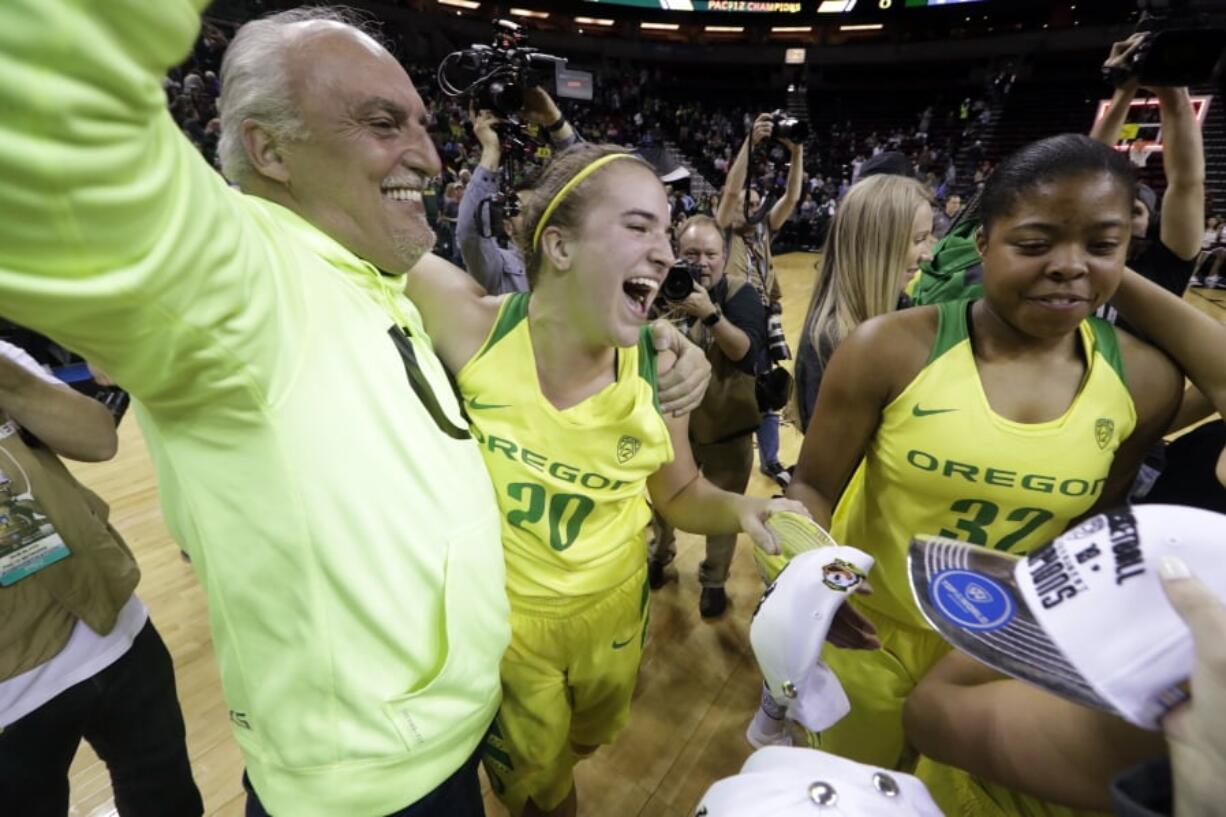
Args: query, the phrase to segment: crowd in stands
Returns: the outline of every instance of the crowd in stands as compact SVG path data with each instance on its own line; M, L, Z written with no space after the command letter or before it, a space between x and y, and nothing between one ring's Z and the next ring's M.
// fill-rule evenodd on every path
M524 90L522 140L512 144L490 114L437 94L430 67L410 66L425 108L393 55L328 11L294 11L254 23L234 37L226 73L225 181L195 159L218 166L221 28L211 24L162 86L175 126L110 128L124 117L166 124L156 80L189 47L190 29L154 3L115 26L114 55L53 36L69 8L109 23L105 12L52 0L26 8L35 37L4 45L38 70L39 92L0 86L19 138L0 145L0 166L36 159L0 187L0 207L30 206L31 218L0 242L6 314L103 364L139 403L167 514L208 595L217 661L243 760L246 814L483 815L478 761L510 814L580 814L573 768L626 725L648 634L650 592L670 581L672 527L707 536L698 612L718 619L738 535L750 537L764 582L749 638L765 682L746 740L769 753L806 742L895 799L902 780L930 813L976 814L1005 801L1016 814L1116 806L1120 815L1176 813L1220 814L1226 684L1220 543L1226 523L1226 424L1226 381L1219 355L1226 326L1183 302L1190 277L1221 278L1226 229L1204 213L1205 151L1188 88L1123 82L1091 132L1048 135L991 165L987 144L1015 69L995 71L982 99L922 100L887 126L840 115L791 140L761 100L720 104L670 98L656 69L606 71L593 104L559 106L539 87ZM0 448L15 468L0 477L2 611L15 632L0 668L0 795L23 813L59 813L72 759L55 745L92 741L111 772L118 811L140 798L160 813L199 814L170 656L136 597L136 560L106 521L105 506L50 455L109 460L118 443L110 414L0 344ZM791 380L774 251L823 247ZM1139 184L1117 137L1139 90L1159 99L1166 190ZM62 129L37 116L42 101L82 83L96 96ZM794 472L779 462L780 411L795 397L805 440ZM659 146L672 145L711 183L663 185ZM98 164L67 209L50 156ZM828 806L840 791L797 766L775 779ZM259 110L289 112L279 119L236 115L232 95L262 82ZM770 500L744 493L755 461L788 495ZM808 546L829 539L807 589L791 590ZM805 641L813 654L779 673L771 654ZM823 592L832 600L817 616L783 600ZM1147 34L1116 44L1105 67L1131 60ZM477 207L518 194L516 221ZM286 507L291 524L251 525L269 509ZM237 122L251 173L233 172ZM151 30L180 50L148 57ZM26 809L14 781L51 806ZM647 328L659 293L672 314ZM650 510L659 516L650 552L643 529ZM1012 679L984 672L1002 654ZM165 768L124 768L154 756ZM142 776L166 789L135 792Z
M801 201L777 237L779 249L819 249L837 202L859 177L864 166L883 154L902 154L915 178L923 182L936 207L938 226L950 195L963 202L981 188L991 170L982 138L990 117L987 98L965 99L942 106L929 105L917 115L914 127L865 132L847 119L813 131L805 143L805 170ZM662 85L661 69L641 67L598 76L592 103L558 100L562 110L584 140L649 147L670 141L716 191L700 196L689 179L671 187L674 226L693 215L713 215L727 171L758 110L747 104L718 105L699 101L670 101L650 90ZM430 221L439 234L439 253L461 263L454 241L454 224L460 200L479 153L464 102L438 93L433 65L408 65L407 70L432 112L430 131L443 164L442 172L431 184L424 198ZM191 58L168 74L164 86L174 119L214 167L220 126L216 105L219 89L220 62L228 41L224 26L207 22ZM750 182L758 191L777 197L783 195L788 171L786 150L776 142L758 162ZM549 140L534 126L528 126L531 164L526 179L553 155ZM958 172L959 151L975 171L961 178ZM1002 93L995 84L988 95Z

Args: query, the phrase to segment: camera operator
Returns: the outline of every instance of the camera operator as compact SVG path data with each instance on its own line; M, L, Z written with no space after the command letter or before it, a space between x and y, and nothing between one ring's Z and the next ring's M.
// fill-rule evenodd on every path
M1182 295L1188 286L1201 246L1205 191L1205 159L1201 132L1194 113L1187 87L1146 87L1159 101L1163 142L1162 157L1167 186L1159 209L1155 192L1140 184L1133 208L1132 237L1129 248L1129 266L1176 295ZM1107 112L1090 133L1092 137L1114 148L1134 96L1141 86L1134 75L1118 86ZM1151 34L1137 33L1125 40L1114 44L1103 69L1126 67ZM1105 317L1114 322L1115 314L1112 309Z
M706 350L713 373L703 401L690 417L689 436L696 462L709 482L729 492L744 493L752 469L753 457L751 434L760 424L754 381L755 365L765 344L766 316L759 296L746 280L725 275L726 255L723 232L714 218L700 214L684 221L678 233L679 255L700 274L689 297L672 305L687 317L687 337ZM706 538L706 557L699 567L701 616L708 618L722 614L727 607L725 585L735 547L737 535L719 535ZM674 530L657 514L655 543L649 563L649 581L654 590L664 585L664 568L675 556Z
M493 127L500 121L491 111L483 110L472 116L474 132L482 149L479 163L461 199L456 227L456 238L465 269L490 295L529 290L528 282L521 253L513 243L506 247L499 246L496 236L484 236L481 221L480 204L498 193L498 174L502 159L501 139ZM548 132L556 153L580 141L580 137L566 120L552 98L542 88L534 87L525 92L525 106L520 113L522 118Z
M1160 207L1154 190L1138 183L1133 209L1128 266L1147 279L1182 298L1194 273L1202 244L1205 202L1205 161L1202 135L1186 86L1143 86L1135 73L1119 83L1108 109L1089 135L1113 147L1138 89L1148 91L1158 99L1161 126L1163 168L1167 183ZM1222 510L1222 492L1212 478L1215 457L1206 453L1220 443L1224 433L1220 422L1205 424L1179 441L1157 445L1147 462L1148 478L1140 480L1132 498L1136 502L1166 502ZM1137 71L1137 52L1152 45L1153 32L1138 32L1112 46L1110 55L1103 65L1104 71ZM1198 390L1189 386L1171 432L1208 418L1213 409ZM1115 307L1105 304L1098 314L1114 323L1118 321ZM1135 333L1133 326L1123 319L1120 323Z
M745 278L754 286L772 318L777 322L782 310L780 289L772 268L771 243L773 236L791 215L800 198L803 175L803 147L788 139L778 139L790 152L790 163L785 194L759 223L751 224L745 214L745 184L751 152L756 145L771 136L774 126L771 113L762 113L756 119L728 173L715 219L724 234L727 260L726 273L735 278ZM785 488L791 476L778 459L779 431L779 413L767 410L758 432L760 468ZM752 213L759 208L761 199L756 190L749 190L749 208Z

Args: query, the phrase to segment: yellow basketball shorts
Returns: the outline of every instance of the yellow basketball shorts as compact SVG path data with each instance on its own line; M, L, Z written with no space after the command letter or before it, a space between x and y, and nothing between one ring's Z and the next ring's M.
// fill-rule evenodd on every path
M501 664L503 701L485 742L483 761L495 793L514 817L521 814L529 798L544 811L556 808L570 792L574 766L581 757L573 747L594 747L612 743L627 722L646 635L649 595L645 564L634 575L609 591L578 598L538 599L511 598L511 642Z
M935 801L947 817L1110 817L1104 813L1077 809L1045 802L1035 797L1008 789L998 784L975 777L963 770L938 763L926 757L921 757L914 772L925 784Z

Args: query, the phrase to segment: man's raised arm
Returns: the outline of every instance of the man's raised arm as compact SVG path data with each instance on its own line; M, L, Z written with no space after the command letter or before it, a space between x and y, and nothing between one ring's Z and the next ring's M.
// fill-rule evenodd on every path
M208 0L6 0L0 4L0 174L0 313L37 330L97 362L133 391L141 392L139 378L167 377L175 349L165 339L165 330L240 264L239 222L231 216L238 199L179 131L167 111L162 82L166 70L187 56L199 29L199 13ZM204 309L193 317L197 321L217 318Z

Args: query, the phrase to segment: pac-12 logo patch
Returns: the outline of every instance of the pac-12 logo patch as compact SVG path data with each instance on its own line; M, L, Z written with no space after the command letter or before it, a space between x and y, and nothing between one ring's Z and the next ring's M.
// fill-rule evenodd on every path
M943 617L964 629L980 631L988 631L998 629L1008 624L1014 617L1016 610L1015 602L1004 586L995 579L969 571L953 569L940 572L929 581L929 596L935 608Z
M1095 424L1095 439L1100 449L1105 450L1114 437L1115 427L1114 421L1108 418L1099 418Z
M835 559L834 561L823 566L823 583L830 589L841 592L850 592L864 580L863 574L855 565L840 559Z
M636 455L640 449L642 444L639 439L628 435L623 435L619 440L617 446L617 459L620 464L624 464Z

